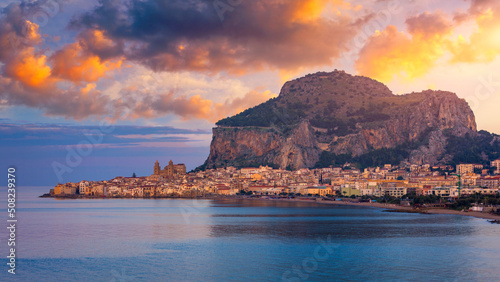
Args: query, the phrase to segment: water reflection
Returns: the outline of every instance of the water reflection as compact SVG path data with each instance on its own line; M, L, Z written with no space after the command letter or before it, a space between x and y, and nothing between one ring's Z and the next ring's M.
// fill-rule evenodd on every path
M214 202L214 206L220 210L210 216L217 219L211 229L210 235L214 237L249 236L270 236L287 240L291 238L307 238L330 235L336 238L349 239L378 238L420 237L461 236L473 233L475 231L474 227L465 224L457 226L457 222L472 220L469 218L444 215L430 215L395 213L388 214L376 209L369 209L361 207L322 205L311 203L301 203L276 201L239 200L233 201Z

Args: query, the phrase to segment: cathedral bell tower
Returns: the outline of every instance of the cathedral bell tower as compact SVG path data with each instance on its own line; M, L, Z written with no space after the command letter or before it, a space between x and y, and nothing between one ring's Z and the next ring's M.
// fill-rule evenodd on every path
M161 170L158 160L155 162L154 171L154 175L160 175Z

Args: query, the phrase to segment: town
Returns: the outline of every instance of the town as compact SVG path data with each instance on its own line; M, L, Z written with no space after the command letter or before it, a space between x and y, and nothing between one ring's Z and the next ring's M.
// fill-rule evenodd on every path
M342 167L311 169L302 169L291 171L264 166L238 169L233 167L222 168L186 173L185 164L175 164L171 161L162 170L157 160L152 175L144 177L117 177L111 180L58 184L49 192L52 197L92 197L131 198L200 197L242 195L269 196L294 196L364 198L369 197L377 198L386 197L401 199L408 194L419 196L436 196L446 200L469 195L481 195L498 196L500 187L500 160L494 160L489 169L480 164L460 164L455 167L447 165L438 166L422 165L411 165L407 167L400 167L387 164L383 167L367 168L362 171L347 164Z

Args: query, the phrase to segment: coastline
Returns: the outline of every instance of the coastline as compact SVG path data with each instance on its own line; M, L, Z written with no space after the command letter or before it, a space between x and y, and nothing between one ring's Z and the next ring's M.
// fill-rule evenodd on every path
M406 207L393 204L376 203L360 202L359 203L343 201L318 201L295 199L269 199L261 198L262 200L279 201L301 202L306 203L328 204L331 205L340 205L357 206L378 208L390 210L396 212L416 213L427 214L445 214L456 215L469 216L483 219L492 220L496 220L500 221L500 215L496 215L488 213L476 212L464 212L455 210L447 209L430 208L424 209L415 209L411 207Z
M198 199L202 200L221 199L239 199L239 197L235 196L214 195L196 196L189 197L185 196L165 196L157 197L159 196L151 197L107 197L103 196L79 195L72 194L66 195L57 195L43 194L38 196L38 198L51 198L61 200L67 199L68 200L84 200L107 199L159 199L157 200L164 199Z

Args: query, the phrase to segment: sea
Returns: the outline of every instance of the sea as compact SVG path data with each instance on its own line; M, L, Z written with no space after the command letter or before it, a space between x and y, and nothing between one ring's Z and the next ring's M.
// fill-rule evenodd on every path
M486 220L466 216L388 212L379 208L344 206L264 200L129 199L71 199L63 200L37 197L49 191L50 187L19 187L17 192L16 255L15 275L8 273L7 257L9 253L6 190L5 186L1 195L3 219L0 228L0 248L1 254L0 281L359 281L500 281L500 225L490 223Z

